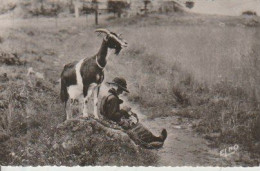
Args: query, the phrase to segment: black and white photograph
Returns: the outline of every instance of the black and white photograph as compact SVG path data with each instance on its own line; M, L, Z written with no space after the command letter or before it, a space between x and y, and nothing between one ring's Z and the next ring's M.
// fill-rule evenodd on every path
M0 166L79 166L118 166L189 167L244 167L251 168L260 167L260 0L0 0Z

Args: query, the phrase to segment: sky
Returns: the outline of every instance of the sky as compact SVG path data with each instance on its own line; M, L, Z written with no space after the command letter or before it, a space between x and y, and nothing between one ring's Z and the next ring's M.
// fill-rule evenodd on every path
M191 11L196 13L211 14L228 15L233 16L241 15L242 12L247 10L251 10L256 12L258 15L259 17L260 13L260 0L186 0L189 1L194 1L195 3L194 7L191 10ZM183 3L183 0L175 0L180 2L182 1Z

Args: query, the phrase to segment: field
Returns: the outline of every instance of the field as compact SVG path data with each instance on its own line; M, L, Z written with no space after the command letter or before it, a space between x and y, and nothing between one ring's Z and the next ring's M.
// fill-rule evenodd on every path
M188 124L192 127L192 133L207 139L209 148L220 150L231 145L239 144L241 155L236 159L231 158L229 165L237 165L250 166L259 164L259 127L256 122L259 115L260 87L259 89L260 79L259 43L260 33L259 18L241 17L228 17L182 14L170 15L172 16L154 15L146 17L138 16L130 18L108 20L101 18L102 25L98 26L107 28L117 33L122 33L129 46L121 52L119 56L111 55L105 71L105 82L116 76L123 76L127 81L131 93L126 97L127 102L146 117L145 123L153 122L159 118L167 118L178 117L181 125ZM92 136L94 142L88 152L88 156L81 154L70 160L61 157L77 152L56 150L57 134L56 127L61 123L64 116L62 106L59 101L59 77L63 67L66 63L93 55L98 51L102 38L94 33L95 28L93 18L57 18L35 18L33 19L19 19L3 20L0 33L1 68L1 100L0 98L2 133L0 138L2 151L1 165L33 165L79 165L158 165L158 157L155 152L141 149L137 150L131 144L119 138L115 141L103 133L101 138L98 133L86 135ZM30 67L44 76L27 76L27 72ZM95 143L104 141L105 136L107 141L116 142L111 146L105 143L97 147ZM110 153L116 155L102 156L101 150L113 148ZM4 60L4 56L11 57L19 62L11 63ZM132 158L125 154L124 148L137 156ZM208 165L208 163L198 162L198 165ZM93 130L96 124L91 122ZM104 85L102 93L107 89ZM185 165L191 165L188 160ZM121 159L117 158L120 154Z

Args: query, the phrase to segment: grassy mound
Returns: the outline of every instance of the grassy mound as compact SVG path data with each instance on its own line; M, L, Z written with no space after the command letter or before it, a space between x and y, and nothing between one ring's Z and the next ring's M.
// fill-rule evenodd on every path
M126 134L106 127L94 120L74 120L70 122L63 123L64 113L63 108L59 101L58 92L55 85L47 80L40 79L34 76L28 76L21 74L26 72L20 67L20 79L8 73L4 75L5 81L1 82L1 91L0 108L1 112L0 121L0 150L1 157L0 161L1 165L66 165L70 166L79 165L127 165L131 166L142 165L156 165L156 157L152 152L141 149L134 144Z
M134 144L128 135L119 130L112 129L104 126L98 122L92 119L88 120L84 120L73 120L65 123L58 126L57 131L55 134L54 154L57 154L54 157L63 165L75 165L75 163L82 165L102 165L121 166L126 165L130 166L145 165L155 165L154 161L155 157L153 154L143 150L139 147Z

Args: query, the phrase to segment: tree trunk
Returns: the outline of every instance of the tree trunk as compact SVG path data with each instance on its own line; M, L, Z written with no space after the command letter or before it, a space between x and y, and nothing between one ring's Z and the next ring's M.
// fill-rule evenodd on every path
M95 24L98 25L98 9L96 7L95 12Z

